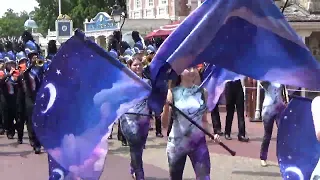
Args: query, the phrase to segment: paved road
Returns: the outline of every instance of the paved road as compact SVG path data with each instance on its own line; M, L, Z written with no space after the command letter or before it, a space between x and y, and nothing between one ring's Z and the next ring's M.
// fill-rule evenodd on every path
M240 143L235 139L231 141L224 141L228 146L237 151L237 156L233 157L229 156L224 150L214 143L208 142L212 167L211 173L212 179L235 180L274 180L281 179L276 161L275 150L275 138L273 138L270 147L270 161L273 161L269 167L260 167L259 154L259 150L263 131L261 123L253 123L247 122L247 130L248 134L251 139L250 143ZM47 162L45 154L35 155L25 139L25 144L17 145L15 140L8 140L5 136L0 136L0 179L29 180L42 180L47 179ZM144 164L146 176L148 180L168 180L168 168L165 150L166 145L165 138L155 138L154 131L150 131L150 133L147 144L147 148L144 153ZM101 179L106 180L112 179L126 180L130 180L129 171L129 165L128 148L121 146L119 141L115 140L110 140L110 148L105 169ZM188 180L194 179L194 175L191 164L188 160L184 174L184 179ZM233 131L237 133L237 121L235 120ZM223 118L225 113L221 113ZM236 133L232 136L236 138Z

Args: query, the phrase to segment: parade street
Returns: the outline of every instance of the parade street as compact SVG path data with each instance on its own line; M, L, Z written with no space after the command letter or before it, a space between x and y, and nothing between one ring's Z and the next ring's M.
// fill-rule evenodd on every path
M209 140L209 150L211 154L211 175L212 179L235 180L274 180L281 179L275 153L276 152L275 145L276 144L275 137L276 132L274 131L274 135L270 145L269 155L270 163L269 167L260 167L259 150L263 131L263 127L261 123L247 122L247 126L248 136L251 138L249 143L241 143L236 139L237 125L237 120L235 117L233 128L233 140L227 141L222 137L223 142L231 148L237 151L237 156L233 157L227 154L227 152L220 147ZM1 158L0 165L0 173L2 179L11 179L20 180L24 179L41 180L48 179L48 168L47 157L45 153L36 156L28 144L28 139L24 138L24 144L18 146L15 140L9 140L4 136L0 136L0 154ZM166 146L166 138L158 138L154 136L154 131L150 131L145 151L143 157L144 161L145 173L148 180L164 180L168 179L168 167L167 158L165 150ZM115 128L113 134L114 139L109 141L110 149L107 157L105 169L101 179L105 180L109 179L130 180L129 169L129 159L128 147L122 147L120 142L116 140L117 129ZM195 179L193 170L190 161L188 160L184 174L184 179ZM221 113L222 122L224 122L225 113Z

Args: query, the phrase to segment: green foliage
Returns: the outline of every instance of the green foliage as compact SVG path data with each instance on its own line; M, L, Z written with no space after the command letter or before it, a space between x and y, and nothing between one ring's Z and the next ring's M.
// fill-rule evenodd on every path
M62 6L62 14L68 15L72 18L73 22L73 27L83 29L83 23L87 17L90 21L90 19L94 18L97 13L102 12L106 12L110 14L112 6L115 4L115 0L61 0ZM55 22L59 14L58 0L37 0L39 7L36 7L33 12L34 16L33 18L36 22L39 27L38 31L44 35L47 35L48 29L55 30ZM24 29L24 22L29 18L27 12L23 12L19 13L13 11L12 9L8 9L8 10L0 20L0 37L13 36L20 36Z
M37 23L39 27L38 31L43 34L47 34L48 29L53 30L55 30L55 22L58 16L58 0L37 0L38 4L39 2L39 7L35 8L34 13L34 19ZM71 9L70 4L68 1L64 0L62 0L62 14L69 14L66 12L70 12Z
M24 23L28 18L29 17L27 12L15 13L12 9L8 9L5 13L0 19L0 37L4 37L13 36L17 37L21 35L24 30Z
M90 19L94 17L98 12L104 12L111 13L111 7L114 5L115 1L113 0L61 0L62 6L61 11L62 9L62 14L68 15L72 18L73 22L73 27L83 29L83 23L86 18ZM58 16L58 0L36 0L39 4L39 8L35 8L35 15L34 20L38 23L39 27L39 31L45 35L49 28L51 30L55 30L55 21Z

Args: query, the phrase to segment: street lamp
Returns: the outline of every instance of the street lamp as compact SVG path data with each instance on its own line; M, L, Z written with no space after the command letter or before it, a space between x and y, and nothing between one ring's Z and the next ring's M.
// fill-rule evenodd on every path
M126 13L119 5L115 4L112 9L112 11L111 16L116 23L120 23L122 20L122 23L120 27L120 32L124 24L127 17Z

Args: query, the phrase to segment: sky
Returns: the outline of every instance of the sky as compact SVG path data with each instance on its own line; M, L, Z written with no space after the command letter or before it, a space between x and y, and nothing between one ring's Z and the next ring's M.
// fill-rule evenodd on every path
M15 12L19 12L24 11L31 12L34 8L34 7L38 6L38 2L37 4L36 0L1 0L0 11L0 17L10 8L14 10Z

